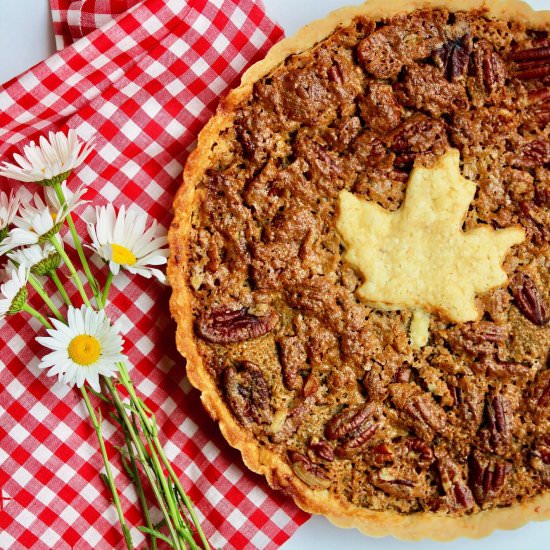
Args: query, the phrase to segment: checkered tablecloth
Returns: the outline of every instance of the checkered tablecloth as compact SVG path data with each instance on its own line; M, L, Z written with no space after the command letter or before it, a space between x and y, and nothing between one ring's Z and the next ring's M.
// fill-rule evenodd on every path
M95 152L69 183L74 187L83 180L90 188L88 196L96 205L110 200L116 205L134 203L168 227L172 197L179 184L183 164L201 126L212 113L221 94L237 82L244 68L262 55L283 33L265 15L262 5L252 0L170 0L120 1L105 2L51 0L58 45L67 47L21 76L0 87L0 159L5 160L30 139L51 129L74 128L83 139L95 136ZM21 313L0 321L0 548L103 548L123 547L114 507L109 504L109 493L98 477L102 464L93 431L78 392L53 383L37 370L37 357L45 353L33 339L41 327ZM169 289L149 280L121 275L116 278L108 313L122 322L132 375L148 406L155 411L167 452L196 506L205 531L216 548L277 548L309 517L244 467L239 454L225 443L201 406L198 396L186 381L184 363L173 345L174 326L168 312ZM122 435L106 419L105 426L109 454L114 457L116 480L129 521L136 526L143 523L135 494L116 457ZM143 548L143 536L133 527L133 539ZM10 188L14 183L0 178L0 189ZM76 225L84 235L84 223L80 220ZM30 303L36 307L41 303L33 296Z

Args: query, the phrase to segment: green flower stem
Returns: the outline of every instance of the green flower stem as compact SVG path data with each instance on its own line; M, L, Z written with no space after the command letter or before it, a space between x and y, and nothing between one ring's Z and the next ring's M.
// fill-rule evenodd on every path
M106 476L116 509L123 533L126 545L129 550L134 548L130 532L123 514L117 489L115 484L106 450L104 441L101 430L101 425L92 406L85 385L80 388L83 397L92 423L95 430L101 453L106 471Z
M86 306L91 307L91 305L89 301L81 281L75 268L72 262L58 241L56 236L54 234L50 239L50 241L57 251L64 262L67 266L70 272L74 282L79 291L83 301Z
M150 452L150 457L153 469L160 483L171 517L176 524L177 522L178 531L183 535L182 530L186 528L185 523L181 517L177 502L174 497L168 482L165 476L161 465L156 453L154 452ZM145 430L144 434L150 449L153 451L152 442L149 434Z
M155 536L150 533L154 531L142 483L141 482L140 476L132 446L130 435L124 424L123 426L123 432L126 446L129 456L132 474L132 479L135 485L142 512L143 512L151 541L151 550L157 550L157 544Z
M157 431L155 426L151 426L151 420L144 409L141 400L135 392L133 384L124 364L122 362L119 367L120 375L120 380L128 392L142 423L150 434L153 443L161 460L187 509L205 550L211 549L203 532L192 503L182 486L177 475L174 471L164 452L163 448L157 436Z
M59 310L52 301L45 291L42 285L39 281L33 274L29 274L28 282L40 296L58 320L63 321L65 320L63 316Z
M140 437L134 428L133 424L128 417L126 409L111 379L106 377L105 382L111 394L123 423L128 432L144 470L163 515L173 543L176 550L182 550L182 545L177 533L174 528L170 514L167 510L161 490L157 484L157 480L152 473L148 461L148 453Z
M49 274L49 275L56 286L56 287L62 298L66 304L67 306L72 305L71 301L59 278L56 271L52 270Z
M22 307L22 311L24 311L28 313L34 317L38 320L48 329L49 329L53 328L49 321L39 312L27 303L25 303Z
M102 310L106 305L108 293L110 289L113 278L113 273L109 270L103 290L102 294L101 295L101 302L99 305Z
M93 294L98 302L98 295L99 295L97 282L90 270L89 264L84 253L84 251L70 212L68 212L66 218L78 255L86 276L88 280ZM56 193L58 199L62 207L66 206L66 200L61 187L61 182L54 182L53 187Z
M143 433L150 450L149 456L153 470L161 486L165 501L169 509L170 516L176 525L176 532L181 535L189 545L192 550L200 550L193 538L192 533L183 515L182 516L178 502L169 479L166 478L154 447L151 436L145 430Z

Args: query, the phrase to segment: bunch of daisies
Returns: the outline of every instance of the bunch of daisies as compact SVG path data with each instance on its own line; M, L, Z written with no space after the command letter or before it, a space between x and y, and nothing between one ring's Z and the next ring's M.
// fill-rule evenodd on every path
M138 528L150 538L150 547L156 548L158 539L166 542L173 548L209 548L191 503L167 458L160 443L154 416L137 394L128 370L128 359L123 352L123 339L117 327L104 312L113 279L122 271L165 282L165 274L159 267L166 264L168 255L166 233L157 223L136 207L115 209L112 204L95 207L92 219L87 221L88 243L83 243L74 224L73 213L88 203L85 197L87 189L82 185L70 190L67 181L72 172L85 161L93 148L92 142L81 141L73 129L68 134L51 132L25 147L22 155L14 154L14 163L3 162L0 166L0 175L22 182L40 184L42 192L31 193L26 186L0 194L0 258L6 259L0 286L0 318L21 312L31 315L43 325L47 336L38 336L37 341L49 351L41 360L38 366L59 381L80 391L95 430L106 473L103 477L111 492L127 547L133 549L133 541L123 513L102 436L102 417L92 404L90 393L110 403L124 434L126 445L122 452L123 463L135 485L147 524ZM152 523L141 478L146 478L163 515L161 525ZM88 250L102 259L107 271L100 285L85 254ZM74 303L58 275L66 267L76 288L79 304ZM40 296L48 313L44 314L30 305L28 299L31 288ZM59 294L58 306L45 289L44 280L51 279ZM117 385L122 385L129 397L124 398L119 392ZM88 285L83 285L78 268L85 274ZM66 252L72 247L77 255Z

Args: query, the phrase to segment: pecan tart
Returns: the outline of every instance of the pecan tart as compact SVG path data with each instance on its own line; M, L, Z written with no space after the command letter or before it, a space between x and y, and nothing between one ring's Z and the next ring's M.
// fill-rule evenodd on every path
M177 345L187 361L187 373L228 442L241 451L247 467L266 476L270 485L289 494L303 510L324 514L337 525L357 527L368 534L440 539L484 536L496 528L514 528L530 520L550 518L550 254L550 12L535 12L521 2L464 0L402 1L374 0L360 7L341 9L274 47L263 61L251 67L205 127L187 163L170 233L171 311L177 323Z

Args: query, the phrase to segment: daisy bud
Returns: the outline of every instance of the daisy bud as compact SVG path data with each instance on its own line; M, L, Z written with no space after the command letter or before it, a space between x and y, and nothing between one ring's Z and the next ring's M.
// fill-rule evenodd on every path
M31 273L42 276L47 275L52 271L58 268L61 262L61 258L51 243L47 243L43 246L35 245L14 250L7 254L10 261L17 265L22 265L29 269Z
M5 270L8 278L0 287L0 317L17 313L23 309L27 301L28 293L26 287L28 276L28 269L21 264L17 269L9 268Z
M56 252L52 252L49 256L45 258L41 261L36 264L31 268L31 272L39 276L45 276L59 268L61 261L61 256Z

